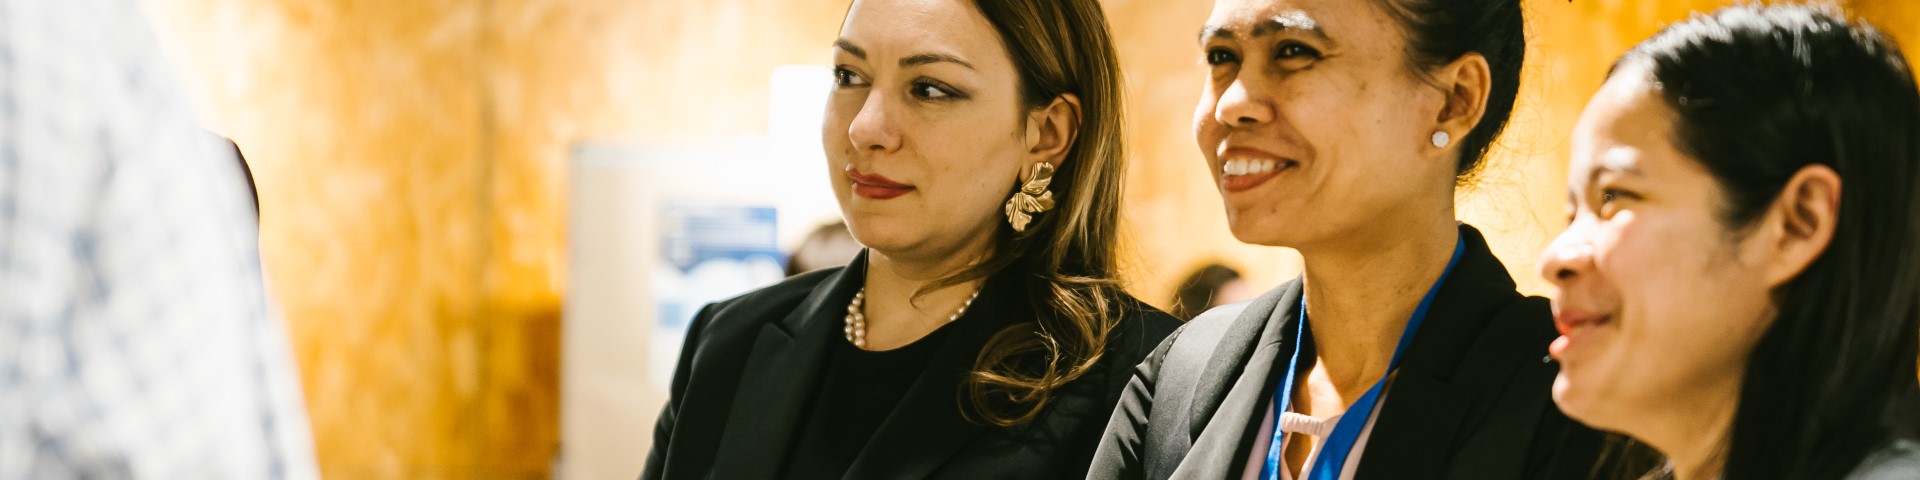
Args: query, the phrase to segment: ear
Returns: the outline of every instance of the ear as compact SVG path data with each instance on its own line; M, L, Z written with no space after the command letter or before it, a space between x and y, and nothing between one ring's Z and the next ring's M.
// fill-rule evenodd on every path
M1755 258L1762 263L1769 287L1780 287L1798 276L1825 251L1830 244L1835 231L1841 199L1842 182L1838 174L1828 166L1816 164L1801 168L1788 182L1762 219L1765 224L1758 226L1761 230L1754 233L1765 235Z
M1036 162L1047 162L1058 168L1071 150L1077 138L1081 116L1081 103L1074 94L1063 94L1044 107L1032 110L1027 117L1025 143L1030 155L1027 162L1020 167L1023 172L1027 170L1026 166Z
M1490 67L1485 58L1477 53L1468 53L1435 71L1433 77L1445 93L1445 101L1436 119L1436 130L1445 132L1454 140L1445 148L1451 148L1472 131L1484 115L1491 88Z

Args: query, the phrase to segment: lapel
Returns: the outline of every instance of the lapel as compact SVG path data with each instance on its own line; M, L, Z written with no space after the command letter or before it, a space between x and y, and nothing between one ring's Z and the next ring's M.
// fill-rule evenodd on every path
M1198 381L1188 417L1193 443L1188 451L1199 455L1189 455L1176 469L1172 477L1208 479L1238 477L1251 448L1253 432L1257 432L1264 415L1264 407L1277 380L1274 376L1276 369L1286 369L1283 356L1291 352L1296 329L1297 309L1301 292L1301 282L1297 279L1272 290L1249 304L1222 338Z
M989 427L966 420L960 409L964 402L962 384L983 347L992 336L1008 326L1031 321L1032 317L1020 279L1009 268L989 278L975 304L951 327L956 329L943 342L928 361L926 370L918 377L849 468L845 479L927 478L975 438L988 431Z
M1383 404L1354 477L1358 479L1440 476L1469 416L1503 386L1513 367L1468 361L1469 357L1481 358L1495 350L1507 350L1503 345L1485 344L1490 339L1497 342L1508 338L1500 332L1486 331L1489 324L1520 297L1503 264L1494 257L1480 232L1462 223L1460 241L1466 243L1462 259L1442 287L1400 366L1399 371Z
M794 435L818 386L830 342L839 339L847 305L863 282L867 255L864 250L845 268L825 279L785 318L762 326L754 340L725 424L711 478L774 478L784 468Z

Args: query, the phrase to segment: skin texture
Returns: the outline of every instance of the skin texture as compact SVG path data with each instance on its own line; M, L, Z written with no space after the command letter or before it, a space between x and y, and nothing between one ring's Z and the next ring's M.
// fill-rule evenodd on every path
M1723 190L1709 171L1674 145L1676 115L1640 67L1630 66L1610 79L1589 103L1574 132L1569 181L1571 207L1569 228L1550 245L1541 262L1541 274L1556 286L1554 310L1562 335L1550 349L1562 365L1553 387L1554 399L1568 416L1597 428L1619 431L1640 439L1671 457L1680 479L1716 477L1747 358L1775 315L1771 292L1802 271L1829 242L1838 202L1839 180L1827 166L1810 166L1797 174L1771 209L1752 226L1724 225Z
M956 0L860 0L850 8L833 53L836 81L829 101L822 134L835 193L852 235L871 250L865 307L869 349L884 350L906 345L939 327L980 286L980 280L915 296L917 289L979 260L994 248L994 233L1004 219L1000 208L1034 162L1058 162L1068 153L1077 125L1078 103L1069 95L1037 109L1021 102L1018 72L993 26L968 2ZM861 176L882 176L908 188L903 192L856 185ZM894 195L890 198L861 195L862 191Z
M1320 357L1293 402L1298 412L1323 418L1342 413L1387 371L1392 351L1418 301L1445 268L1457 239L1453 208L1454 168L1461 154L1456 140L1438 148L1430 141L1435 131L1463 139L1483 115L1490 85L1488 64L1474 53L1437 67L1409 70L1406 39L1398 24L1378 2L1337 0L1219 0L1199 37L1208 72L1194 118L1196 140L1221 191L1232 234L1246 243L1296 248L1305 259L1306 295ZM1287 468L1299 472L1316 439L1302 434L1288 441ZM1236 163L1257 165L1253 175L1236 175Z

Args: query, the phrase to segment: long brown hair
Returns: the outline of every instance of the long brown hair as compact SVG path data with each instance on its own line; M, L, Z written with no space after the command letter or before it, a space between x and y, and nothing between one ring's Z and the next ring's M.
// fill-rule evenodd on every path
M1057 208L1036 216L1025 232L1017 233L1004 222L996 233L996 246L985 260L925 287L924 292L991 276L1008 269L1031 297L1035 321L1011 326L997 333L980 352L963 388L970 418L1004 428L1029 424L1047 406L1055 389L1084 375L1099 360L1121 314L1126 293L1120 287L1116 257L1119 209L1125 164L1122 149L1122 81L1117 56L1103 12L1097 0L976 0L974 5L997 30L1019 73L1022 102L1029 108L1043 108L1063 95L1074 94L1080 102L1078 135L1050 184ZM1009 185L1009 197L1019 187Z

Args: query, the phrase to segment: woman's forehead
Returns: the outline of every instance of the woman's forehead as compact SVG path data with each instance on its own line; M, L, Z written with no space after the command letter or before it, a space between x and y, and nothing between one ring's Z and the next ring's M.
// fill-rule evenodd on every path
M850 9L841 30L839 42L860 49L868 61L892 63L927 54L953 56L977 68L999 64L1010 64L997 32L981 13L965 0L857 0Z

